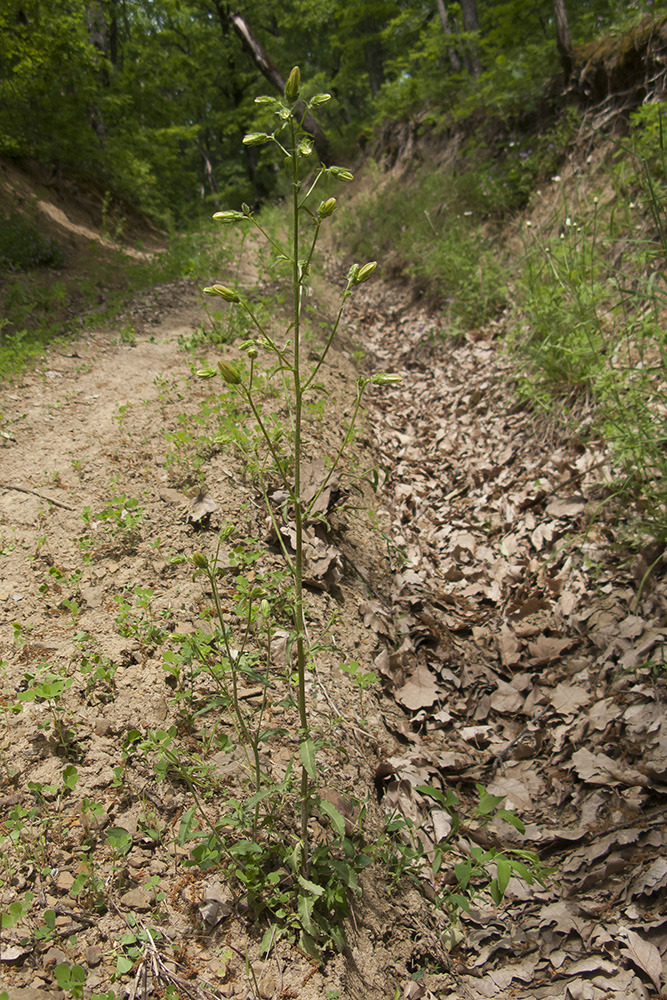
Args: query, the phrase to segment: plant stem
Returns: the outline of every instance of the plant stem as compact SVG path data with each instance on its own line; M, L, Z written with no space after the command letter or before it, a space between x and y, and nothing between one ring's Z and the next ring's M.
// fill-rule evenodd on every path
M302 280L299 256L299 181L296 125L293 117L291 122L293 193L293 359L294 405L294 487L293 496L295 515L295 621L298 674L298 703L300 723L300 744L309 738L305 683L306 661L305 630L303 591L303 513L301 507L301 452L302 390L300 364L300 321ZM309 775L302 761L300 797L302 856L302 868L307 874L309 861L308 840L309 797Z

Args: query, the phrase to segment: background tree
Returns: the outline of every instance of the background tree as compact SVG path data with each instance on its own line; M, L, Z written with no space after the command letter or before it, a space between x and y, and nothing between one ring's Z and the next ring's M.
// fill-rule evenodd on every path
M368 0L362 5L343 0L257 0L240 8L225 0L58 0L5 0L0 7L0 156L32 158L51 167L57 180L67 168L93 175L168 225L216 207L263 199L273 191L281 176L261 151L241 145L249 122L263 129L268 121L252 98L265 87L280 91L293 65L301 66L308 96L330 91L337 100L322 108L320 122L308 121L324 159L346 159L357 151L359 138L371 134L386 119L404 118L441 127L470 113L504 121L527 114L543 99L546 82L562 68L567 79L571 76L575 46L614 25L625 27L641 13L616 0L569 0L554 0L554 7L530 0Z
M572 41L567 13L565 5L565 0L554 0L554 13L555 17L557 45L566 85L569 81L572 73L573 65L573 50Z

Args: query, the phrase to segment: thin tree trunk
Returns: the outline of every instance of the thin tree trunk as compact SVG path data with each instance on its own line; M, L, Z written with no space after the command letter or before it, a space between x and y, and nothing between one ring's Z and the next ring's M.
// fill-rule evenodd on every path
M449 37L453 34L444 0L437 0L437 8L444 34ZM448 55L451 66L454 73L461 73L462 65L455 47L451 44L448 48Z
M468 33L479 33L479 21L477 11L476 0L460 0L461 11L464 31ZM472 76L477 77L481 75L482 71L482 67L477 42L473 40L466 44L467 56L466 61Z
M103 5L97 1L86 5L86 26L90 44L103 56L107 56L109 44L108 29ZM101 143L106 142L107 134L106 124L98 106L90 106L88 112L90 125ZM101 69L97 71L97 75L105 89L109 87L110 80L107 66L104 62Z
M286 81L253 33L248 23L240 13L230 13L229 19L246 52L250 55L258 69L275 89L283 96ZM317 153L321 160L327 160L329 149L329 142L324 132L312 115L308 113L303 121L306 129L313 137Z
M374 98L381 88L384 81L384 72L381 48L377 41L371 41L364 48L364 55L371 93Z
M198 145L198 149L202 158L203 170L209 187L212 194L217 194L219 189L211 158L207 150L204 145ZM202 183L202 197L204 197L205 186Z
M574 61L572 41L571 36L567 13L565 5L565 0L554 0L554 8L556 27L556 36L557 46L564 75L566 85L568 84L572 73Z

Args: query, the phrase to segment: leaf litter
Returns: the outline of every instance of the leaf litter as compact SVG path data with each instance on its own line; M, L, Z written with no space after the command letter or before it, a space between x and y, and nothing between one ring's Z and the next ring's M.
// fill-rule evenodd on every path
M337 712L336 731L348 761L325 759L328 785L323 796L352 828L359 821L354 798L378 794L378 812L402 814L414 823L428 859L452 829L450 815L423 792L425 786L458 794L464 819L441 877L475 845L534 849L555 872L544 886L510 878L501 906L481 894L454 930L430 907L427 894L404 888L391 898L368 882L348 933L351 961L338 957L316 975L294 950L275 956L279 973L262 987L265 996L321 997L329 987L351 997L408 997L644 998L666 986L667 918L664 914L667 745L664 705L665 586L657 571L639 588L647 560L626 558L605 499L615 471L602 445L559 432L516 404L510 363L499 348L502 320L462 341L438 341L435 320L397 288L366 287L352 309L350 331L368 351L363 365L401 372L405 381L369 396L366 448L381 471L373 531L345 511L346 489L315 456L305 475L313 499L308 558L314 621L326 621L334 605L343 611L335 642L381 676L382 693L367 692L364 722L344 676L325 655L310 686L318 713ZM49 464L59 469L58 487L73 503L43 510L35 493L0 492L0 513L20 545L7 556L0 626L9 682L18 685L30 659L72 657L71 626L37 588L50 566L77 566L78 506L100 498L111 468L155 494L145 502L154 536L187 555L230 517L276 543L277 536L251 516L254 495L226 454L209 459L205 488L187 499L169 485L160 431L176 418L175 402L160 402L152 380L177 374L183 362L171 347L143 342L120 353L98 336L90 378L63 358L54 363L71 389L55 430L39 378L24 378L20 406L31 403L31 425L3 450L10 480L41 491ZM83 573L79 627L98 632L105 654L118 666L115 698L73 691L70 704L89 733L77 791L99 797L104 811L93 823L128 830L132 840L121 903L139 919L155 901L142 886L148 873L168 888L166 933L180 944L181 964L168 965L152 938L123 990L140 996L140 975L182 987L194 969L221 996L240 996L244 961L219 956L225 940L252 949L230 888L204 872L183 879L172 873L172 858L145 832L151 809L173 834L176 860L188 850L178 839L189 798L137 770L125 800L113 789L114 739L139 725L143 731L168 727L175 715L159 651L117 634L113 596L140 584L156 589L156 613L170 614L174 634L186 637L199 629L201 600L187 567L167 558L147 541L128 559L109 552ZM8 728L3 742L30 781L56 781L63 765L29 729L35 717L23 714ZM28 959L18 937L5 932L0 960L16 986L46 989L52 982L47 950ZM44 899L60 913L77 872L76 813L59 850L58 872L46 877ZM134 452L118 439L98 383L115 403L131 371L136 395L152 402L133 415ZM479 785L521 817L525 831L500 818L482 827L472 815ZM164 315L172 342L194 323L191 293L182 286L168 290L183 312ZM127 928L111 909L93 930L80 923L81 948L92 949ZM71 454L89 464L84 484L58 460L64 433L71 435ZM221 753L210 758L223 784L235 783L243 761ZM113 967L91 958L88 985L102 989L110 985ZM290 547L291 520L279 493L272 497L283 542ZM20 596L29 641L16 648L10 639ZM287 745L270 761L275 774L284 774L293 752ZM28 561L47 525L51 550ZM272 651L277 663L289 656L287 632ZM9 891L19 896L38 877L31 873ZM5 821L15 801L11 783L0 816ZM95 442L78 411L98 421ZM7 394L2 411L12 414L20 401ZM194 411L203 390L187 385ZM193 933L193 912L207 931ZM372 797L366 822L372 837ZM101 874L114 877L107 857Z
M378 514L395 550L393 586L383 602L363 602L359 614L383 647L375 661L387 691L404 710L403 725L394 730L405 751L386 760L385 807L427 824L428 807L415 789L426 782L461 791L479 781L520 815L527 828L523 834L501 821L490 828L502 844L534 848L555 871L547 885L521 886L514 878L499 909L482 900L462 921L463 937L453 952L457 983L447 980L448 997L647 997L667 984L667 924L658 889L667 883L664 861L667 730L664 661L666 586L658 573L638 592L637 575L621 544L622 511L615 522L600 501L611 493L615 469L601 442L561 436L556 428L515 404L510 363L498 347L502 319L464 340L445 342L432 317L397 293L375 288L356 312L357 329L371 358L403 375L403 384L375 396L369 415L375 453L387 476L378 500Z

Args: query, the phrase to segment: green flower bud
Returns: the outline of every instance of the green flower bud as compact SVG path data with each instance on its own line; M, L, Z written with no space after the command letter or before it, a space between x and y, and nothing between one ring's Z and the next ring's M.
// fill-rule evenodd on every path
M347 169L336 166L328 167L328 173L332 176L344 182L350 182L354 180L354 175Z
M195 552L192 556L192 561L196 568L202 570L207 569L208 565L208 559L203 553L199 552Z
M404 381L401 375L389 373L378 373L370 377L370 383L377 385L384 385L398 383Z
M219 284L215 284L215 285L203 288L205 294L221 296L226 301L232 303L238 303L240 300L238 293L234 290L226 286Z
M246 353L248 358L253 359L257 358L259 353L257 347L252 346L247 348Z
M319 205L319 218L325 218L331 216L338 206L335 198L331 197Z
M260 612L263 618L268 619L270 612L270 607L269 602L265 599L263 599L260 604Z
M309 104L313 107L317 107L326 103L331 99L331 95L327 93L323 93L315 95L311 100Z
M286 100L293 104L296 102L299 96L301 87L300 71L298 66L295 66L292 70L285 86L285 96Z
M244 215L244 217L249 217L251 214L251 210L249 206L244 202L241 207Z
M225 382L232 385L237 385L241 383L241 378L235 368L226 362L222 360L218 362L218 368Z
M261 105L271 106L277 103L277 99L273 97L266 95L257 96L254 100L254 103Z
M217 377L219 373L215 369L207 368L206 369L198 370L196 374L198 378L207 379Z
M231 224L237 221L245 219L245 217L242 212L234 211L220 211L213 214L213 219L220 221L224 224Z
M368 280L371 276L377 267L377 261L371 261L360 267L353 279L354 284L359 284Z
M253 146L262 145L271 140L271 136L266 133L260 132L255 133L250 133L244 136L242 141L244 145Z
M305 158L311 155L313 150L313 144L308 140L302 140L298 146L298 151L299 155Z

